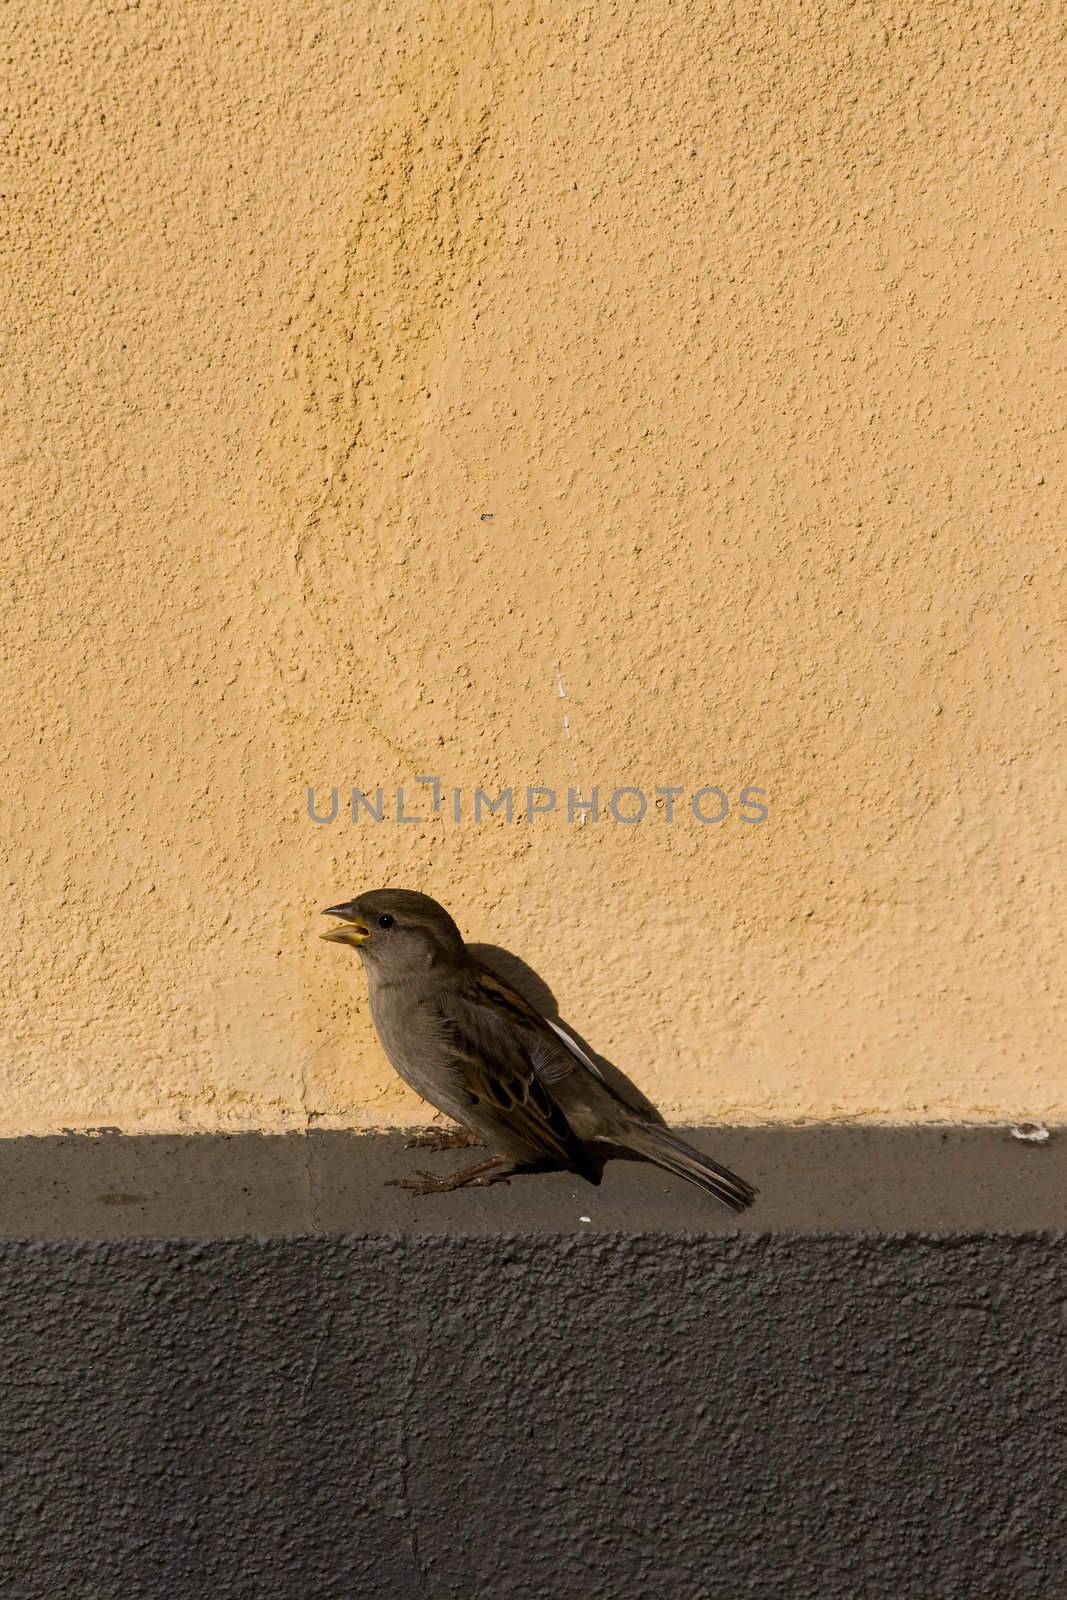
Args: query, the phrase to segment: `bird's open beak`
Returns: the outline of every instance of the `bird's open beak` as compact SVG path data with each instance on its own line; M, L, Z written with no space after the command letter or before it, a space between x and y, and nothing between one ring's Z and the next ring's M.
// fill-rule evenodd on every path
M340 918L342 926L333 927L319 936L326 941L342 943L357 947L363 944L370 936L370 931L352 902L324 909L322 914Z

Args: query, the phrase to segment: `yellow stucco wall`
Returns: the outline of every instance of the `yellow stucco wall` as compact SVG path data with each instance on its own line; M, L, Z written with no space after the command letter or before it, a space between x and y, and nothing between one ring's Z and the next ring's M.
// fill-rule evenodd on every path
M1065 125L1059 7L974 5L430 4L364 8L334 0L172 7L36 4L9 17L3 400L5 881L3 1134L111 1124L130 1130L377 1125L423 1119L376 1049L355 959L316 940L318 908L361 887L422 887L450 905L468 936L505 945L535 965L573 1023L676 1116L739 1120L1067 1117L1063 988L1063 514ZM429 772L462 789L683 786L675 822L484 821L314 825L305 790L407 785ZM735 803L721 827L696 822L685 797L720 784ZM742 824L735 798L747 783L767 789L768 822Z

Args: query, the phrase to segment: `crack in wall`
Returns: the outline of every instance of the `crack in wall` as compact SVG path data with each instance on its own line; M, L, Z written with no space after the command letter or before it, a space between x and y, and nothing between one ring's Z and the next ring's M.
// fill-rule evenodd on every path
M304 1173L306 1192L307 1220L309 1231L317 1231L317 1201L311 1133L311 1127L314 1114L309 1105L309 1090L306 1063L301 1062L299 1076L299 1101L304 1120L301 1137L304 1142Z
M409 1470L411 1463L409 1444L409 1409L414 1401L418 1387L418 1358L416 1341L412 1339L404 1388L397 1411L398 1495L399 1515L405 1529L408 1547L419 1595L424 1600L430 1600L421 1558L418 1526L411 1504Z

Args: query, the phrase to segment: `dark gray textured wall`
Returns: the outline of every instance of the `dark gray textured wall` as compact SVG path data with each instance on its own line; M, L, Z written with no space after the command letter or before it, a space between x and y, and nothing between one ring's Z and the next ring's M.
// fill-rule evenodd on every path
M624 1182L678 1205L682 1226L647 1232L559 1231L551 1208L611 1191L571 1190L565 1177L469 1196L480 1207L524 1193L528 1226L520 1233L356 1233L265 1238L8 1240L0 1245L0 1412L3 1422L0 1592L20 1599L113 1600L173 1596L308 1600L589 1597L903 1600L915 1596L1057 1600L1067 1595L1067 1247L1062 1232L893 1234L738 1233L714 1211L692 1232L689 1191L628 1166ZM100 1207L126 1230L133 1202L115 1187ZM120 1181L130 1142L114 1143L111 1159ZM400 1166L427 1158L381 1145ZM1008 1164L1043 1159L1005 1147ZM0 1159L8 1184L22 1154Z

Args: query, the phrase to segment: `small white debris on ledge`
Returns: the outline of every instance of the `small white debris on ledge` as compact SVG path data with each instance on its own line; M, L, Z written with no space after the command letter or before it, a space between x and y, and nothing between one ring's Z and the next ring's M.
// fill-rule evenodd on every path
M1012 1137L1018 1141L1030 1144L1045 1144L1050 1140L1051 1136L1049 1129L1042 1123L1026 1122L1011 1125L1010 1132Z

